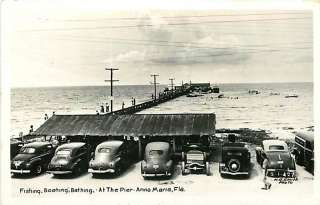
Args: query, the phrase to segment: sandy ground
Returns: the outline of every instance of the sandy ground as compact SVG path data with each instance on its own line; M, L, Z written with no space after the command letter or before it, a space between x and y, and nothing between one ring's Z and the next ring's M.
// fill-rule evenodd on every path
M146 189L155 187L158 189L165 188L165 189L178 187L179 190L172 192L182 195L199 195L227 196L231 193L235 193L242 196L252 196L252 194L263 195L266 193L283 197L298 197L309 198L313 193L313 175L307 172L303 167L297 166L298 180L290 184L280 184L272 179L270 179L273 187L269 190L262 190L263 184L262 180L263 176L261 167L256 163L254 151L252 151L252 171L249 178L222 178L219 173L218 168L218 163L211 163L211 171L212 175L208 176L199 174L193 174L182 176L179 163L176 166L175 173L173 177L169 179L159 178L144 180L140 172L140 162L133 165L119 176L106 176L93 179L91 174L85 173L80 176L74 177L54 177L49 174L43 174L39 176L16 176L12 178L12 193L14 197L29 196L35 196L39 194L19 193L21 188L27 189L30 188L43 191L46 188L92 188L94 191L94 195L105 194L120 194L118 193L112 193L107 191L99 192L99 188L113 187L114 189L123 187L123 188L136 190L138 188ZM67 194L63 193L44 193L40 194L42 197L53 196L63 196ZM147 191L138 192L133 191L125 193L145 194ZM170 194L172 191L164 191ZM90 193L82 193L87 195Z

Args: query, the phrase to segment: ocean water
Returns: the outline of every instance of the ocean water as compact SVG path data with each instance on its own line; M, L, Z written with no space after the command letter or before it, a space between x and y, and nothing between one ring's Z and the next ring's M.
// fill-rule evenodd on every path
M220 84L220 93L224 94L225 98L217 98L218 94L207 94L201 97L191 98L184 96L143 111L139 113L216 113L216 128L242 128L261 129L268 130L279 137L287 136L292 130L305 129L313 125L313 83L274 83L272 84ZM19 132L27 133L31 124L36 130L44 121L44 114L47 113L50 117L54 111L58 114L95 114L99 107L106 102L109 94L109 87L105 86L84 86L82 87L62 87L40 88L15 88L11 90L11 136L17 136ZM145 85L136 85L132 86L115 86L114 91L114 110L120 109L123 101L127 107L131 104L131 97L135 98L137 103L144 102L150 99L153 92L153 86ZM251 89L255 89L260 91L261 93L257 95L247 93ZM284 98L289 94L297 94L299 98ZM162 90L166 87L160 85L157 90ZM277 92L281 95L269 95L273 92Z

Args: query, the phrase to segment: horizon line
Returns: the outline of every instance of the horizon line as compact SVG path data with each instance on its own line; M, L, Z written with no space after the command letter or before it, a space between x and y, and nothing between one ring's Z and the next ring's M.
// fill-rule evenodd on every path
M110 87L110 85L97 84L95 85L87 85L83 84L85 85L52 85L48 86L44 85L34 86L11 86L10 89L29 88L50 88L69 87L101 87L105 86ZM296 83L313 83L313 81L296 81L278 82L245 82L247 83L241 82L235 82L237 83L231 82L215 83L207 82L203 82L193 81L196 83L210 83L211 85L236 84L277 84ZM118 84L113 86L119 86L154 86L150 84ZM169 86L169 84L158 84L158 86ZM179 85L181 84L177 85L175 86L181 86Z

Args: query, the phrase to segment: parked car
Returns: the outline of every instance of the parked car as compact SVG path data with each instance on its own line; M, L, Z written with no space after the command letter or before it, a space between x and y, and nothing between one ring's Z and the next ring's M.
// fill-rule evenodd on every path
M192 144L189 145L184 147L184 151L182 153L182 160L181 165L182 175L184 175L190 173L204 173L208 175L210 175L210 167L208 159L208 155L205 148L198 145Z
M99 174L111 173L118 174L125 168L130 166L138 156L138 145L136 142L128 141L110 140L112 141L106 141L100 144L96 147L94 156L89 163L89 167L88 172L94 175Z
M11 138L10 141L10 159L11 159L17 155L22 147L23 147L24 143L18 139L14 138Z
M297 132L295 138L295 142L294 149L293 154L294 152L296 162L298 165L305 166L307 170L311 172L312 173L314 173L314 133L312 132Z
M249 150L245 144L246 143L226 143L222 145L221 158L221 160L219 164L219 171L221 175L221 176L228 175L244 175L248 176L250 175L251 165L251 155Z
M90 145L82 142L72 142L65 144L61 145L56 149L55 154L48 166L48 170L47 172L52 174L55 175L72 174L76 174L78 175L88 169L88 164L90 159L91 153L91 149Z
M51 143L47 142L32 142L34 143L29 143L25 145L21 148L19 152L11 161L11 173L16 174L31 174L29 173L37 174L41 174L47 167L47 166L54 154L54 148Z
M256 152L257 162L262 166L265 159L267 159L268 163L266 167L267 176L274 177L296 177L296 169L294 157L291 154L286 143L284 141L278 140L264 140L262 143L262 147L258 147L256 148Z
M152 176L172 176L174 171L174 166L172 158L173 158L173 151L169 143L167 142L150 142L152 143L148 143L145 149L145 153L143 161L141 163L141 173L144 178Z

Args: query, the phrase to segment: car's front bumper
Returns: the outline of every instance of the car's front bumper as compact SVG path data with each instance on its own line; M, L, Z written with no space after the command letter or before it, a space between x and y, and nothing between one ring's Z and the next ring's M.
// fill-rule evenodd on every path
M48 170L47 173L57 175L71 174L74 173L70 170Z
M148 177L163 176L170 176L173 175L169 172L161 173L149 173L143 172L142 175L144 177Z
M93 169L92 168L88 169L88 171L89 173L98 174L111 173L115 173L115 170L113 169Z
M185 164L185 169L191 170L192 171L196 171L203 170L207 167L205 166L207 165L195 162L187 162L186 166Z
M250 173L248 172L233 172L220 170L221 175L222 174L233 175L233 176L240 175L247 175Z
M31 173L31 170L27 170L19 169L20 170L15 169L11 169L11 173L15 173L16 175L16 173L21 174L26 174Z

